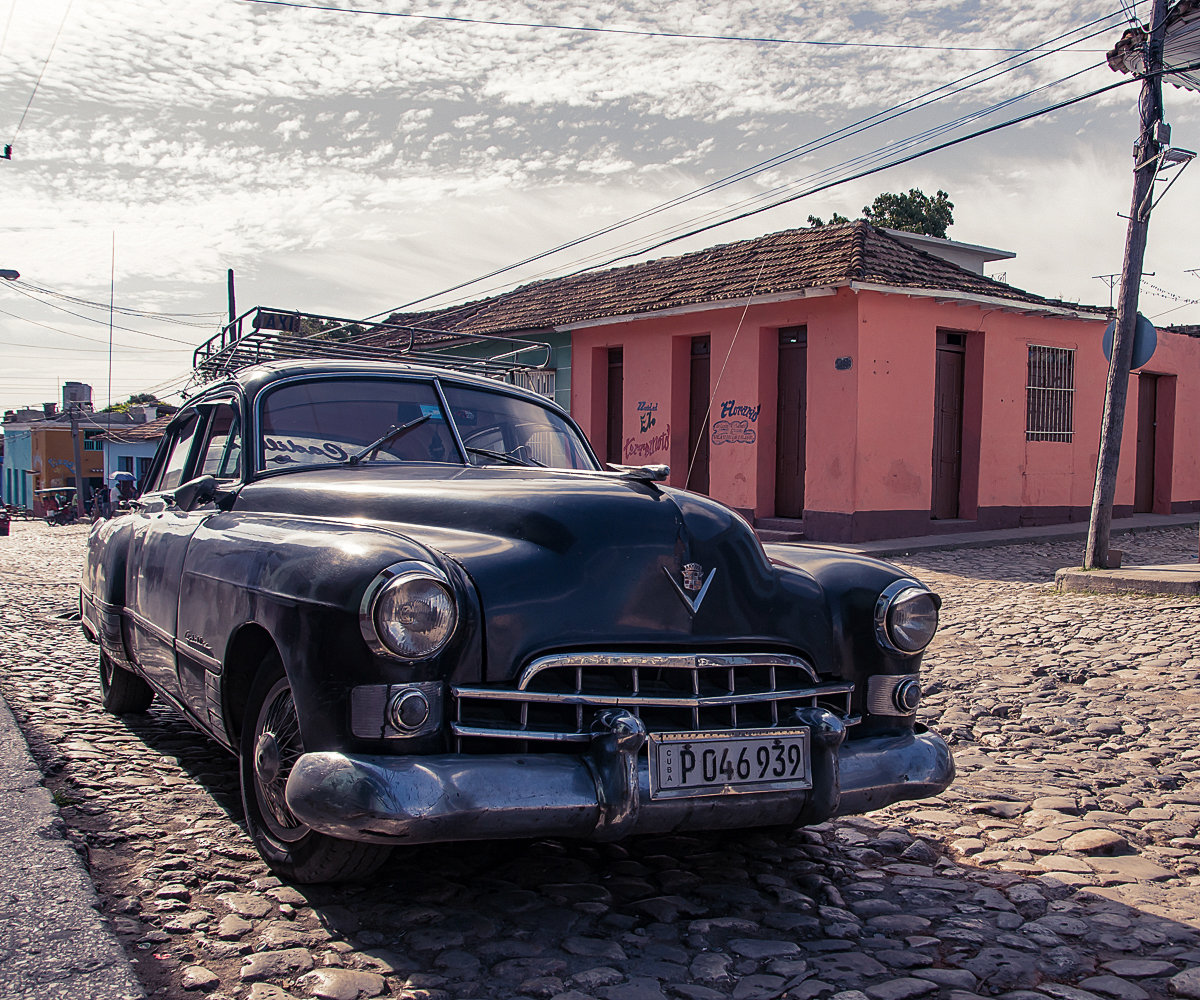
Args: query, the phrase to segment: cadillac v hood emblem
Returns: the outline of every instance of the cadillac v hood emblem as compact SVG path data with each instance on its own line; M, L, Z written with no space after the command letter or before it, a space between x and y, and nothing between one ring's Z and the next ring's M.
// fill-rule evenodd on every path
M687 563L682 568L683 586L666 566L662 568L693 616L697 613L715 576L716 568L711 569L705 578L703 574L703 567L697 563ZM695 597L689 596L688 591L695 592Z

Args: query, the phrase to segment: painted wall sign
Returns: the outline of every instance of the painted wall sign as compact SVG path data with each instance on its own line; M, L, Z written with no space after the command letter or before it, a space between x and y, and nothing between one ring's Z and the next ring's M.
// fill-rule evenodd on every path
M739 404L734 400L727 400L721 404L721 418L736 417L745 417L750 423L756 423L758 417L761 410L761 404L754 406Z
M756 431L749 425L749 420L719 420L714 423L711 437L713 445L720 445L729 443L752 444L756 441Z
M710 439L714 445L733 443L752 444L756 441L756 431L749 425L756 423L761 410L761 404L753 406L746 404L739 404L735 399L722 401L720 419L714 422ZM726 419L731 417L740 419Z
M639 415L640 433L645 433L656 424L656 419L655 414L658 407L658 402L639 401L637 407Z
M632 437L626 439L623 450L624 461L628 462L634 458L645 460L660 452L669 451L671 427L669 423L664 431L650 437L644 441L638 441Z

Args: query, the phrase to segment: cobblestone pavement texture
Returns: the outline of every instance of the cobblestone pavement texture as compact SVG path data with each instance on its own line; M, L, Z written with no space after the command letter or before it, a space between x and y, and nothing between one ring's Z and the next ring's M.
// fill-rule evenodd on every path
M903 563L944 595L943 627L928 656L922 720L953 742L961 776L944 795L814 827L633 839L612 846L549 841L437 846L402 850L366 884L309 887L280 884L258 859L241 826L233 759L157 702L147 714L114 719L98 708L94 646L50 616L72 602L84 531L18 524L0 547L5 647L0 657L0 684L48 778L70 835L86 852L104 912L151 995L268 999L398 996L411 1000L589 1000L968 1000L999 995L1004 1000L1200 1000L1200 600L1054 593L1052 571L1079 558L1077 542L927 553ZM1122 540L1130 563L1163 563L1195 558L1196 532L1179 528Z

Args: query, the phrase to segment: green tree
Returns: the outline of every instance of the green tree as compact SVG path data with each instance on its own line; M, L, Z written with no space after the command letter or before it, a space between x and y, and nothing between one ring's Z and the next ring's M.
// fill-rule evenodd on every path
M873 225L946 239L947 228L953 224L953 203L949 202L947 192L938 190L935 197L931 199L919 189L913 188L907 194L881 193L870 206L863 206L863 216Z
M127 412L131 406L156 404L161 405L161 401L152 393L134 393L125 402L117 403L105 408L100 412Z
M822 219L813 215L809 215L807 219L810 227L823 227L826 223ZM829 224L832 225L849 222L849 219L835 212L831 218Z

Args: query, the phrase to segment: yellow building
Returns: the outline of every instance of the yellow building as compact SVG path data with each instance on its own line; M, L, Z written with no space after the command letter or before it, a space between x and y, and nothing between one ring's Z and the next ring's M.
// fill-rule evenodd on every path
M31 465L34 491L75 486L75 464L73 440L69 423L31 428ZM101 439L102 429L81 430L82 473L86 495L104 485L103 446Z

